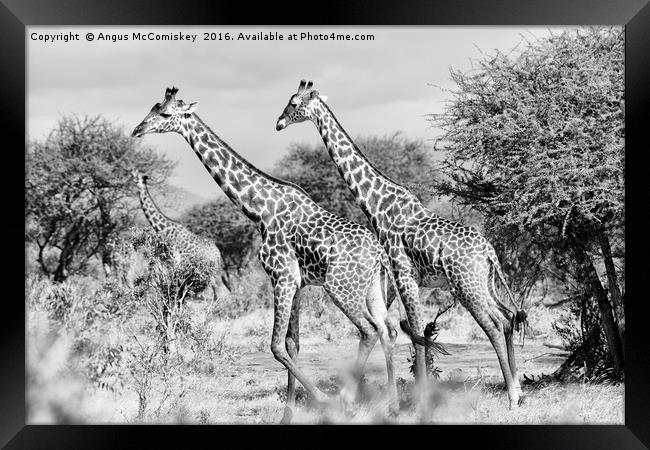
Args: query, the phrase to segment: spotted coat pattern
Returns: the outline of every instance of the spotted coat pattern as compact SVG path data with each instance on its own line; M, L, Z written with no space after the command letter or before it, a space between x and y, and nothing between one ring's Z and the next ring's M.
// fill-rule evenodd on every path
M227 196L257 227L263 240L258 258L273 284L274 298L274 320L271 349L276 359L286 366L289 372L286 418L294 399L293 376L297 378L311 395L323 403L327 399L302 372L294 362L299 350L299 299L297 295L302 287L309 285L321 285L335 303L360 331L361 338L355 371L358 379L373 346L380 338L385 354L392 402L396 402L396 390L392 366L392 347L396 334L387 317L387 308L393 300L386 293L385 284L390 271L388 257L372 232L358 224L332 214L314 202L300 187L264 173L252 165L231 148L193 113L196 104L186 105L183 101L175 99L176 89L167 89L164 103L155 105L150 113L133 132L134 137L153 132L175 132L181 134Z
M217 270L210 282L210 286L216 299L219 281L221 277L223 268L223 260L220 251L214 242L209 239L195 234L181 224L171 219L161 212L153 200L147 186L147 177L135 169L132 173L137 186L140 203L145 217L155 232L168 238L173 244L173 249L179 257L198 256L211 263Z
M170 239L173 243L176 251L182 256L191 255L201 255L206 259L214 263L215 267L222 268L222 258L219 250L215 243L205 237L199 236L189 230L181 224L171 219L162 213L153 201L148 189L145 176L137 174L136 179L141 206L146 219L157 233Z
M396 283L406 310L410 327L421 335L424 328L418 294L418 283L443 277L449 285L455 298L466 307L488 336L497 354L508 390L511 406L518 404L520 389L517 375L510 323L513 314L497 298L493 278L499 276L510 298L514 301L505 283L499 262L491 244L474 228L456 223L433 214L406 188L383 174L373 165L353 142L319 94L303 80L296 94L292 95L276 126L279 131L291 124L309 120L315 124L330 155L357 202L368 218L376 234L390 257ZM422 346L416 346L418 376L424 377L424 358Z

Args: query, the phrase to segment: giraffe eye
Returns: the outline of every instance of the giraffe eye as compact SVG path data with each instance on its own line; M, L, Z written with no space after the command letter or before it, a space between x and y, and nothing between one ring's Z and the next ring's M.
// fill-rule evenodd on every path
M166 118L172 117L171 116L171 114L167 113L159 113L161 117Z

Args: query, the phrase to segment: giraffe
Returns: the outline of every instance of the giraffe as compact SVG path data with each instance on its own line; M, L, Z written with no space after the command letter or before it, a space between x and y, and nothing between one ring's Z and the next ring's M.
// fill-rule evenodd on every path
M212 276L209 285L214 300L219 297L219 283L215 280L220 274L221 282L229 292L229 286L222 274L223 268L223 262L221 254L218 248L212 240L197 235L181 224L164 215L154 202L148 189L147 181L149 177L141 173L135 168L131 173L137 186L140 203L146 219L157 234L170 238L174 245L174 250L178 252L178 256L198 255L213 265L219 273Z
M272 177L253 166L219 137L194 113L197 103L188 104L175 98L178 88L167 88L163 102L155 104L149 113L131 134L138 138L147 133L177 132L186 140L215 181L229 198L257 227L263 240L258 257L273 286L274 298L274 319L271 343L272 354L288 370L287 399L282 423L290 422L295 401L295 378L302 384L310 396L320 404L329 404L328 397L313 384L296 364L299 348L299 320L300 294L307 285L322 286L333 301L360 331L360 341L353 373L354 382L346 384L341 392L341 400L351 401L356 393L358 382L370 352L379 338L385 355L391 413L396 412L397 400L392 354L397 332L386 315L393 298L386 294L390 272L388 257L374 235L361 225L335 215L316 204L303 189L292 183Z
M432 213L407 188L386 176L373 165L355 144L342 127L326 103L326 98L313 89L313 83L302 80L296 94L292 95L277 122L276 129L281 130L292 124L309 120L315 124L333 161L389 256L396 284L406 310L408 321L401 324L405 332L416 332L418 336L424 333L418 294L418 284L439 283L441 279L448 283L453 295L471 314L485 332L496 352L508 392L510 407L518 406L521 398L521 389L517 374L512 333L525 318L525 312L518 310L503 275L496 253L488 241L475 229L443 218ZM416 351L416 375L420 380L425 379L423 342L412 338ZM498 300L495 283L498 277L515 309L514 313Z

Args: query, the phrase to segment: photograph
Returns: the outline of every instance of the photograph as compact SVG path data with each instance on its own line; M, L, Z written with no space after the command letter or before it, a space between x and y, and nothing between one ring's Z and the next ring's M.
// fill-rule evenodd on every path
M625 26L608 26L46 26L26 26L25 275L25 403L27 424L502 424L625 425Z

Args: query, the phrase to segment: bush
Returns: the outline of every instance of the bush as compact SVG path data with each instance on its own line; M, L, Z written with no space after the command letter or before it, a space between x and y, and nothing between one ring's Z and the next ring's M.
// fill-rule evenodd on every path
M575 379L585 381L607 378L612 378L611 363L607 347L606 338L600 324L598 307L593 298L583 297L578 301L571 303L566 310L552 325L554 330L560 337L566 348L571 352L570 356L555 373L556 377L565 381Z
M213 262L208 260L201 255L181 253L174 245L174 241L147 228L143 230L134 230L132 236L133 247L142 253L148 262L147 270L135 280L135 296L144 303L157 324L156 328L164 337L163 347L166 353L168 349L168 344L174 341L181 325L184 304L188 296L195 295L208 287L213 274L218 269Z

